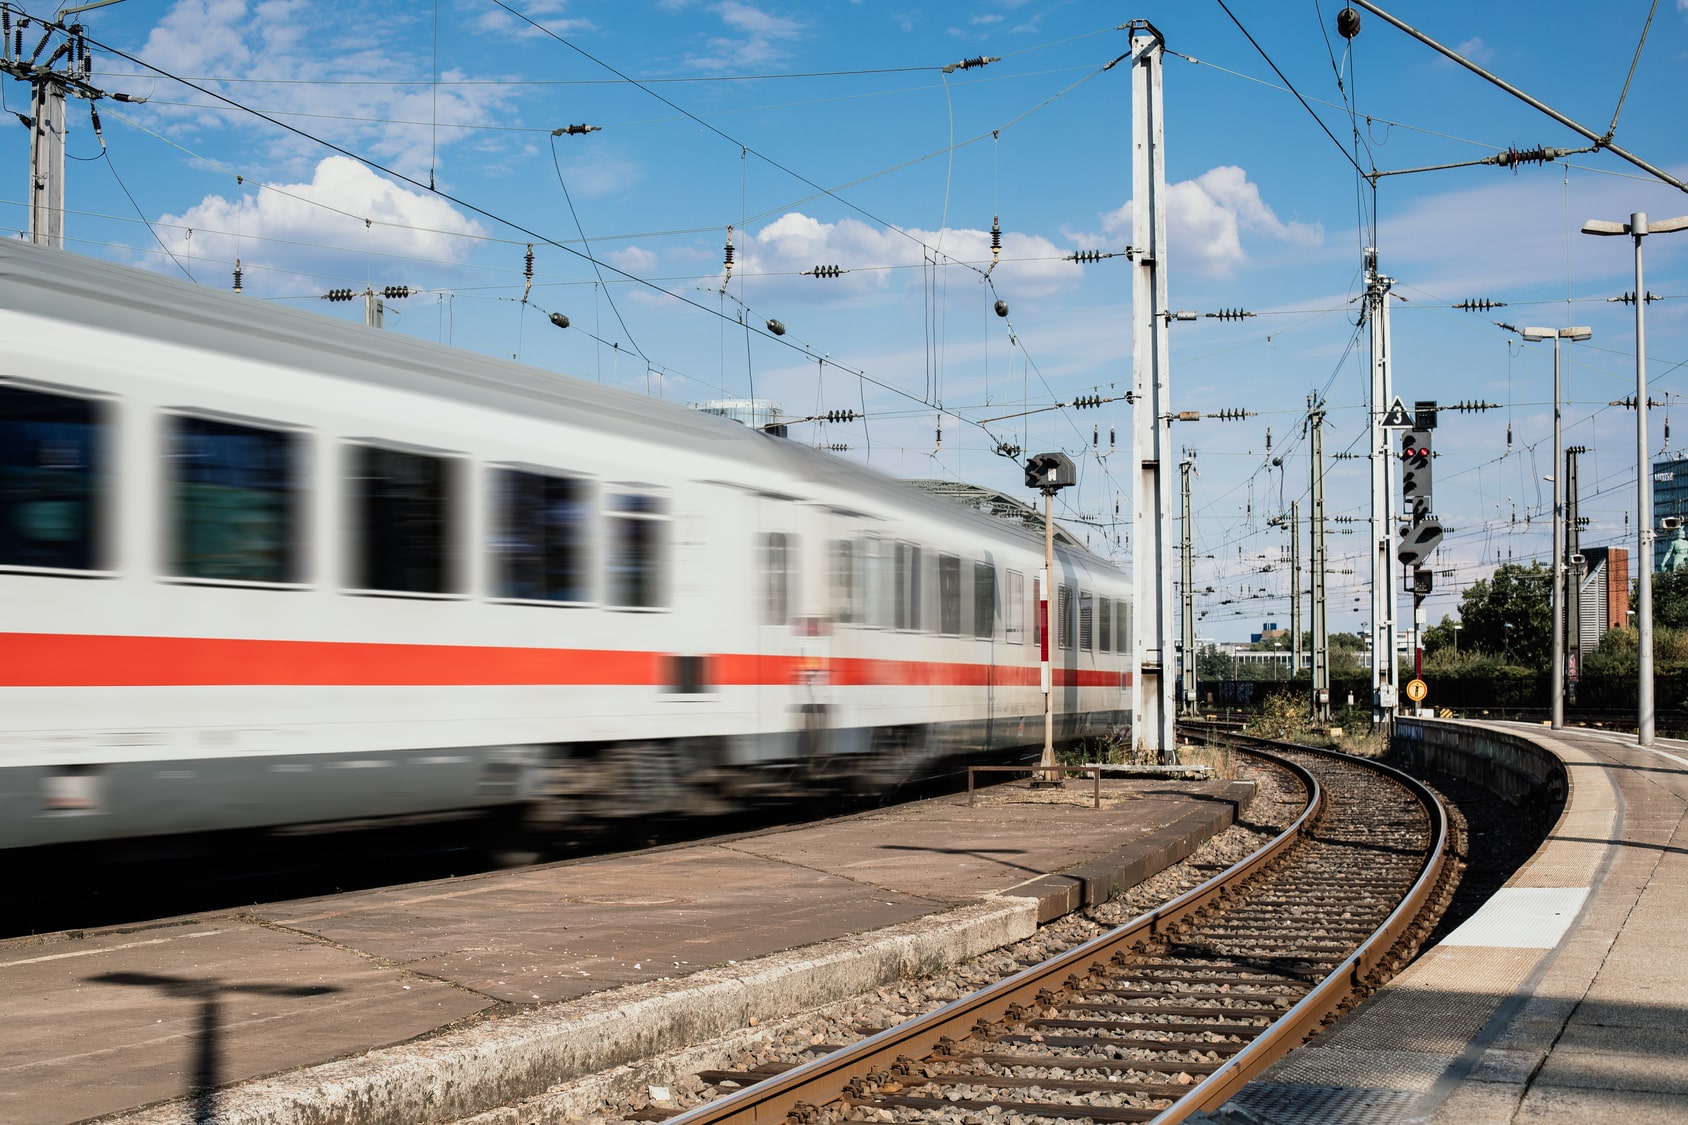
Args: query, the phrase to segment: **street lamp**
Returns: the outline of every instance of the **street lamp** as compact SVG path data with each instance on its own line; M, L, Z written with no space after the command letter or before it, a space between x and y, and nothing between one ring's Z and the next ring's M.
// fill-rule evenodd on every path
M1636 331L1637 424L1638 634L1638 745L1652 747L1654 740L1653 644L1652 631L1652 551L1653 531L1651 473L1648 458L1647 389L1645 343L1645 319L1646 291L1644 285L1642 241L1649 233L1665 233L1688 229L1688 215L1650 223L1645 212L1635 212L1627 223L1605 220L1588 220L1581 229L1583 233L1604 236L1631 235L1634 248Z
M1553 444L1555 472L1553 476L1553 557L1552 572L1553 590L1550 602L1552 612L1550 694L1550 726L1554 731L1563 729L1563 711L1565 650L1565 512L1563 490L1563 470L1556 468L1562 460L1560 346L1561 339L1586 340L1592 336L1591 328L1579 326L1554 329L1527 326L1518 331L1526 341L1538 341L1551 338L1553 342Z
M1453 654L1457 661L1458 650L1457 646L1459 633L1463 627L1461 623L1452 623L1453 641Z

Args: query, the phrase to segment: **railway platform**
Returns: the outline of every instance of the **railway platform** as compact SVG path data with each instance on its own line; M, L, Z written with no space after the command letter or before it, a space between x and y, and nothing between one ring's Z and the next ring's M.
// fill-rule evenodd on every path
M1091 783L1034 792L1023 781L989 788L974 808L963 793L795 828L461 878L0 943L0 1120L12 1125L59 1125L96 1118L141 1125L205 1122L281 1125L346 1121L377 1125L446 1122L540 1092L553 1084L824 1003L1024 938L1043 921L1097 901L1179 860L1246 810L1253 786L1245 782L1106 778L1101 809L1091 808Z
M1626 1125L1688 1121L1688 955L1683 954L1688 908L1688 742L1662 739L1651 749L1639 747L1634 735L1508 723L1460 725L1519 736L1563 761L1569 789L1563 813L1543 846L1484 906L1324 1036L1292 1052L1210 1117L1218 1121L1250 1125L1364 1122L1368 1125L1622 1122Z

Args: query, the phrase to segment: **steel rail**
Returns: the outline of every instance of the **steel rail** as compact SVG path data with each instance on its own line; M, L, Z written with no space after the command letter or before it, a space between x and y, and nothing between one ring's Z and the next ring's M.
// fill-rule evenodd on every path
M1423 804L1430 819L1432 843L1417 881L1380 927L1307 995L1251 1042L1154 1119L1152 1125L1172 1125L1195 1113L1217 1109L1279 1058L1313 1034L1357 992L1364 990L1367 979L1419 917L1440 883L1448 860L1449 822L1444 806L1430 789L1413 777L1380 762L1357 759L1339 752L1296 746L1297 751L1363 763L1401 784ZM1286 744L1275 744L1242 736L1234 740L1287 748Z
M1239 882L1281 856L1310 830L1325 805L1324 791L1310 772L1293 762L1276 761L1301 779L1309 795L1306 807L1293 823L1247 858L1174 899L1056 957L851 1046L665 1120L663 1125L710 1125L783 1122L800 1105L819 1105L836 1100L849 1081L887 1069L900 1056L924 1057L948 1038L961 1038L980 1020L993 1021L1048 983L1108 962L1114 953L1146 938L1157 936L1182 919L1204 908Z

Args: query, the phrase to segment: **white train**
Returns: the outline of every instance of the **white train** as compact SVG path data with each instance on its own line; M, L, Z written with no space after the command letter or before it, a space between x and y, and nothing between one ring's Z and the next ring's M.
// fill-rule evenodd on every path
M960 755L994 755L1043 742L1036 601L1043 537L808 448L711 415L543 372L15 241L0 243L0 847L508 808L649 812L746 792L795 772L882 786ZM1126 720L1129 620L1127 578L1060 535L1054 680L1058 738L1103 731Z

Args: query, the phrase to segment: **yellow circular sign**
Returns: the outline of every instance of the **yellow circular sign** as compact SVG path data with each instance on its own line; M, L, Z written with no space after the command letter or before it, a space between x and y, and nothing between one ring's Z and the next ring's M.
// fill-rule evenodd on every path
M1427 695L1427 684L1421 679L1414 678L1406 687L1406 693L1412 702L1421 702Z

